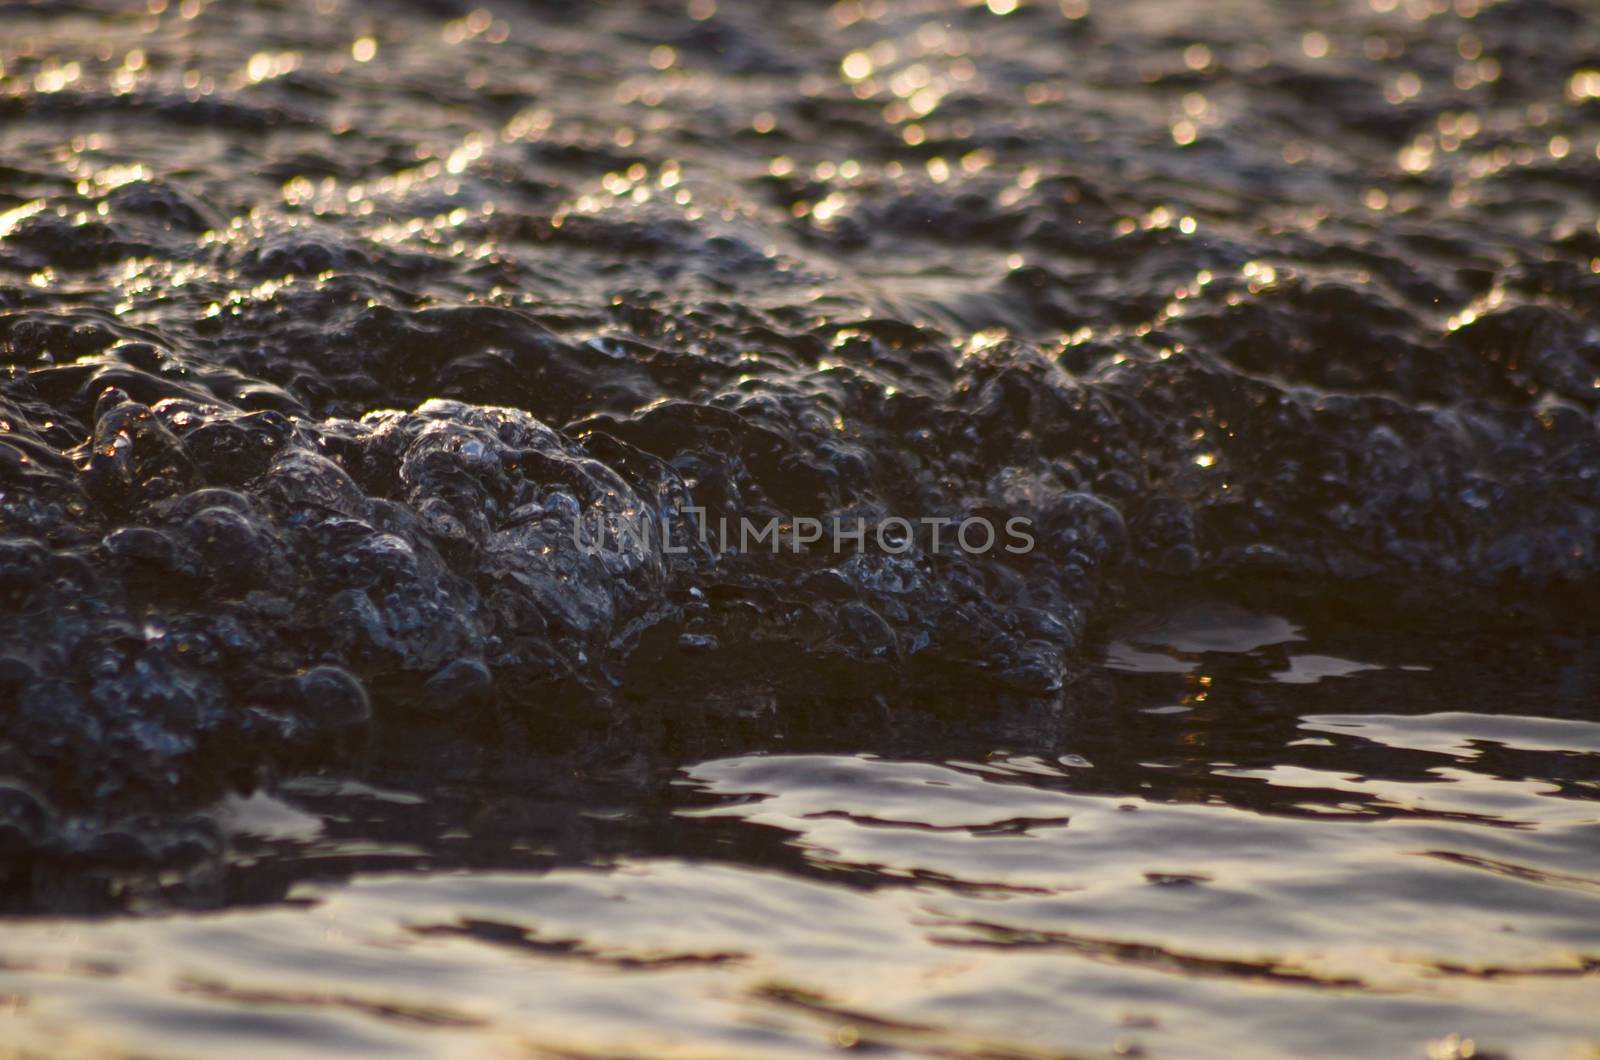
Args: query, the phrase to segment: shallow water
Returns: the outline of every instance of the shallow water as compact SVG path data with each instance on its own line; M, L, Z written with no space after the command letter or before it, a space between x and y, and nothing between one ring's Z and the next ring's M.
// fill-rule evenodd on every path
M234 842L232 911L125 919L14 921L0 940L8 1029L21 1050L134 1055L829 1055L846 1046L928 1056L1586 1056L1596 1045L1593 1000L1600 953L1600 724L1592 719L1595 643L1567 642L1513 668L1491 668L1420 638L1404 645L1202 599L1128 624L1147 655L1184 666L1117 664L1101 710L1086 712L1046 744L998 744L996 734L961 727L880 738L892 753L853 753L850 735L792 734L795 747L578 777L552 761L511 788L484 777L427 791L306 778L220 809Z
M83 0L0 5L0 912L0 1041L25 1055L776 1055L856 1048L930 1055L1593 1056L1600 948L1600 16L1580 0L928 0L576 2ZM798 540L801 522L1015 518L1036 530L1025 554L942 549L927 533L840 550ZM780 553L710 542L676 553L699 519L781 524ZM585 524L607 528L601 556L573 538Z

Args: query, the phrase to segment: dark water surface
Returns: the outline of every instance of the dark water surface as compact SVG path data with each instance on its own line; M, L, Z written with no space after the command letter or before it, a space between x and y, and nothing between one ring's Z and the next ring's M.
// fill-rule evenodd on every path
M1394 645L1201 600L1144 625L1142 663L1116 662L1103 708L1035 738L972 727L820 733L774 718L766 754L729 753L675 763L670 755L584 770L550 758L521 758L433 788L403 788L419 769L395 759L364 772L365 781L305 777L219 808L233 848L218 888L242 908L114 920L21 920L5 928L0 983L15 1048L44 1055L828 1055L845 1046L930 1056L1590 1056L1595 1044L1595 981L1600 962L1600 724L1568 688L1594 682L1594 641L1511 647L1514 663L1493 667L1422 641ZM1221 630L1235 639L1180 651L1173 643Z
M583 2L85 2L0 4L0 913L0 1056L781 1056L857 1051L926 1056L1600 1057L1600 10L1578 0L926 0ZM696 508L715 520L861 520L867 547L660 548L660 530L691 539ZM888 519L1027 519L1037 546L1022 554L876 541ZM598 556L573 541L581 520L611 534Z

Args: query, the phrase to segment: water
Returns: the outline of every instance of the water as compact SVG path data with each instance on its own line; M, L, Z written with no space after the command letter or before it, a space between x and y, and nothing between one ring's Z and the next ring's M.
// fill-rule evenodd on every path
M309 778L226 805L221 815L234 838L231 911L112 920L22 920L6 928L0 982L16 1044L86 1054L239 1055L831 1055L844 1045L916 1056L1230 1055L1574 1057L1594 1047L1593 991L1600 958L1600 723L1562 688L1594 682L1594 642L1571 642L1507 673L1421 639L1399 645L1202 599L1133 625L1149 653L1189 668L1147 665L1108 671L1105 705L1040 744L999 745L976 725L879 736L882 753L852 752L852 735L788 732L770 752L630 764L611 773L521 760L515 786L476 772L429 791Z
M1600 17L1578 0L1036 0L565 2L90 0L0 7L0 910L0 1038L22 1055L785 1055L857 1049L935 1056L1228 1055L1586 1057L1599 1049L1600 899L1600 590ZM1035 531L1027 552L940 550L920 521L1021 518ZM699 519L784 527L780 553L710 542L677 553ZM861 549L792 540L807 518L868 527ZM899 518L919 525L904 551L874 533ZM573 537L585 525L608 530L598 556Z

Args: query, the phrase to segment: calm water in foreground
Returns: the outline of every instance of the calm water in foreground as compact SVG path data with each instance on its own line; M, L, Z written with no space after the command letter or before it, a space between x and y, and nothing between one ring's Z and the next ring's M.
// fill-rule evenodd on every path
M1593 1056L1600 932L1600 724L1584 719L1595 646L1574 641L1510 663L1431 645L1307 630L1288 619L1203 600L1127 623L1107 644L1109 710L1046 749L979 745L973 733L898 738L921 753L880 757L820 747L685 762L653 778L545 776L517 793L403 791L348 781L297 780L278 798L233 799L223 811L240 851L233 876L270 878L287 900L195 916L12 922L0 937L0 1019L14 1048L102 1056L830 1055L847 1046L893 1056ZM610 852L567 864L573 847Z

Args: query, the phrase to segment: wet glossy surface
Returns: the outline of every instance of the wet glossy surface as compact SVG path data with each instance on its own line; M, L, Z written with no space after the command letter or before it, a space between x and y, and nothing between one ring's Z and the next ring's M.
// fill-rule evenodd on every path
M1600 926L1600 609L1600 16L1584 0L925 0L580 2L82 0L0 4L0 913L0 1047L47 1055L784 1055L869 1047L934 1055L1593 1056ZM950 553L920 533L908 547L665 550L616 532L630 523L685 534L694 508L717 520L1031 519L1038 546L1024 555ZM619 547L587 556L571 532L589 518Z
M92 1055L353 1055L829 1055L846 1045L883 1047L893 1055L1448 1056L1584 1057L1597 1045L1592 1007L1600 964L1600 723L1591 720L1595 644L1571 642L1523 672L1496 674L1419 638L1400 650L1348 629L1314 631L1233 605L1200 601L1130 622L1151 653L1190 667L1113 671L1103 701L1045 744L998 747L972 729L883 738L894 754L841 752L849 737L794 734L808 746L575 780L556 767L517 790L464 780L424 793L315 777L229 804L220 813L237 846L228 876L266 889L234 911L125 920L16 921L0 936L0 982L13 1041Z

